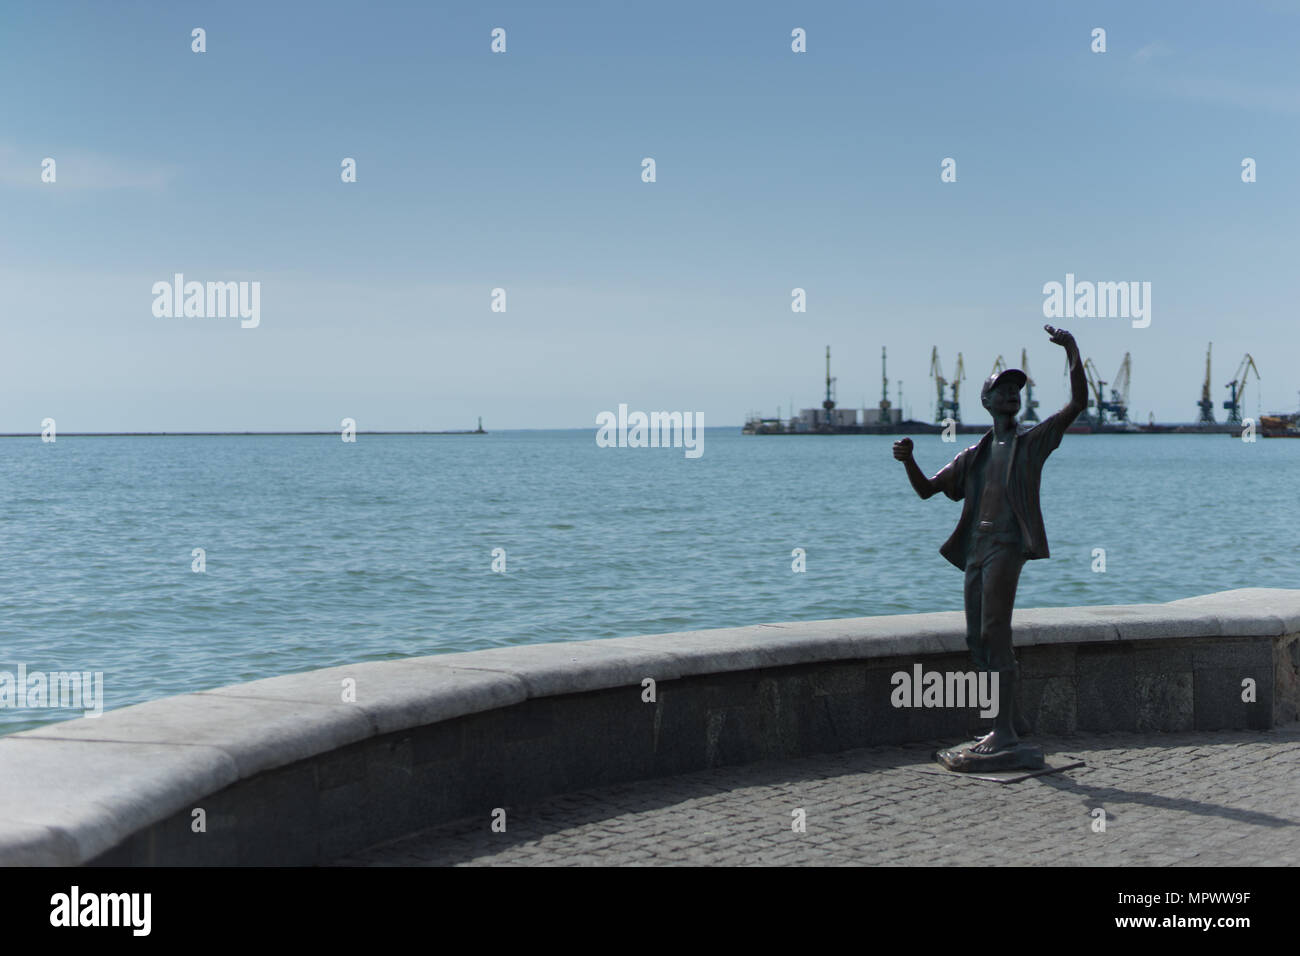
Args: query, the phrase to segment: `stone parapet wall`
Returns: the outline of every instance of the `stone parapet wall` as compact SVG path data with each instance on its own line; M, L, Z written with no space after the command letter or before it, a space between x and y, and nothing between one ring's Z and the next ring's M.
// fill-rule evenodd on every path
M967 671L962 613L947 612L795 623L509 648L329 668L168 698L0 738L0 864L315 864L446 820L504 812L555 793L718 766L881 744L966 737L981 722L974 710L893 707L893 674L921 665L926 670ZM1300 717L1300 590L1243 589L1157 605L1017 610L1012 627L1022 670L1021 704L1036 733L1268 728ZM1243 700L1243 682L1253 681L1254 700Z

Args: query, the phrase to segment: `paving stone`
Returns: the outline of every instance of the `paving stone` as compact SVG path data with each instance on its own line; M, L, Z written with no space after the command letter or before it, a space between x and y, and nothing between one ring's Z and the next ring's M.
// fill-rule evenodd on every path
M1031 865L1300 865L1300 723L1265 731L1114 733L1032 738L1048 752L1077 755L1087 766L1006 786L953 775L920 773L939 744L865 748L827 755L764 762L579 792L514 809L508 833L485 840L481 819L458 821L335 860L333 865L407 866L490 865ZM1090 809L1100 806L1108 812L1105 833L1093 833ZM791 831L791 809L807 810L807 833Z

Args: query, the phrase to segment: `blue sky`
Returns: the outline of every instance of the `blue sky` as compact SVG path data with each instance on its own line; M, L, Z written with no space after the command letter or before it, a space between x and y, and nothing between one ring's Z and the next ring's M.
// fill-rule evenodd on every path
M832 345L841 404L876 403L881 345L916 417L930 417L929 350L937 344L946 369L963 352L971 395L1000 352L1015 365L1024 346L1046 405L1065 401L1062 361L1041 330L1044 282L1079 279L1152 282L1152 325L1139 330L1120 318L1064 321L1108 379L1131 351L1135 418L1193 419L1209 340L1215 341L1215 403L1244 352L1253 352L1264 380L1246 412L1295 409L1300 388L1300 334L1295 307L1300 109L1300 4L616 3L224 4L6 2L0 23L0 431L36 431L48 416L63 430L333 429L350 416L364 429L472 427L594 427L595 414L624 402L634 408L701 411L710 426L820 401L823 347ZM151 285L180 271L187 279L261 282L261 322L155 318ZM357 159L358 182L340 182L341 158ZM790 312L791 288L807 289L808 312ZM489 52L492 28L507 29L507 53ZM489 311L492 288L507 289L508 312ZM1107 29L1107 53L1090 52L1092 28ZM942 158L957 160L957 183L940 183ZM207 30L207 53L191 53L191 28ZM808 53L790 52L792 28L806 29ZM1241 183L1241 159L1257 160L1258 182ZM57 183L39 182L45 156L57 160ZM657 183L641 182L641 159L656 159Z

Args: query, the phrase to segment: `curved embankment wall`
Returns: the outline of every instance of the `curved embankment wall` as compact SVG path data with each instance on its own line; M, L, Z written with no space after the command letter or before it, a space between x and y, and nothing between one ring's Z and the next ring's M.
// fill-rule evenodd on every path
M555 793L751 761L909 741L967 739L975 711L891 707L892 674L920 663L927 670L968 671L962 613L947 612L796 623L506 648L315 670L164 699L0 738L0 864L312 864L448 820L512 809ZM1296 719L1300 702L1300 590L1242 589L1158 605L1017 610L1013 627L1022 669L1022 705L1036 733L1264 728ZM1242 700L1246 678L1255 681L1255 701ZM644 678L655 680L655 701L645 701ZM354 682L356 701L344 701L346 681ZM201 832L193 825L199 808L205 819Z

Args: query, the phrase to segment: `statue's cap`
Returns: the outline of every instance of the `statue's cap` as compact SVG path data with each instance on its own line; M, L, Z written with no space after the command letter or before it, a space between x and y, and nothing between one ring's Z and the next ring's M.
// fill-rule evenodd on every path
M1018 369L1006 369L1000 373L989 376L981 388L981 400L986 399L989 394L1001 381L1009 379L1015 381L1017 391L1024 387L1027 381L1026 373Z

